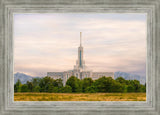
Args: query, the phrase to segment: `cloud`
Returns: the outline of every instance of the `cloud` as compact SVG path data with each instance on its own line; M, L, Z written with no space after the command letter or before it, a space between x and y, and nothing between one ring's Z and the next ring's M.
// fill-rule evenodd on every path
M15 71L27 73L31 75L45 75L49 71L65 71L69 69L72 69L76 62L77 58L79 42L79 32L83 31L82 32L82 44L84 48L84 58L87 66L94 71L122 71L140 74L145 75L146 49L146 14L65 14L16 14L14 17L14 51L15 67Z

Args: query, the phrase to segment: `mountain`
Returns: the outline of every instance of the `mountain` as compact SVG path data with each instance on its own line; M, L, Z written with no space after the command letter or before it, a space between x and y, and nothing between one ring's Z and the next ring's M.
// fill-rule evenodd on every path
M122 77L126 80L132 80L136 79L136 80L140 81L141 84L145 84L146 82L146 77L144 76L142 76L134 74L123 72L117 71L119 72L115 72L114 75L114 79L119 78L117 77Z
M141 84L145 84L146 82L146 77L134 74L123 72L117 71L119 72L115 72L114 75L114 79L119 78L117 77L122 77L127 80L132 80L136 79L136 80L140 81ZM28 81L31 81L33 77L34 78L38 78L39 77L35 77L27 75L26 74L17 72L17 73L14 74L14 82L15 84L18 80L19 78L22 84L24 84Z
M31 81L33 77L25 74L24 73L20 73L18 72L14 74L14 85L18 80L19 78L21 82L23 84L24 84L28 81Z

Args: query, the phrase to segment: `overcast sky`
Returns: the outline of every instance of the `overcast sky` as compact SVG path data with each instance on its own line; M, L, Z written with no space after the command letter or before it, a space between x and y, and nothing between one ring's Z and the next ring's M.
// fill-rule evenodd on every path
M92 70L98 72L114 72L119 71L133 73L145 76L146 62L146 15L144 14L104 14L75 14L71 13L67 14L60 13L58 14L15 14L14 17L14 72L22 72L29 75L36 76L45 76L47 72L54 72L71 70L76 63L78 56L78 50L80 39L80 32L82 32L82 45L84 49L84 58L86 65Z

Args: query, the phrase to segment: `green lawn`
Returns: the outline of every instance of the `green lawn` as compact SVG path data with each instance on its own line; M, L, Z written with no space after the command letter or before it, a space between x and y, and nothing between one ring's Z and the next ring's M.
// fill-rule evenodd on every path
M146 101L146 93L14 93L14 101Z

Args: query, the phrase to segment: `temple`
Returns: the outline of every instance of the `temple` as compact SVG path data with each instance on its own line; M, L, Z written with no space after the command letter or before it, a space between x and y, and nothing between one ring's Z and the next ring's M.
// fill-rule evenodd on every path
M70 70L62 72L47 72L47 76L54 78L52 79L57 79L61 78L63 82L63 84L64 86L66 82L69 77L74 76L75 76L80 79L88 78L89 77L93 79L94 80L99 78L103 76L108 77L112 77L114 80L114 72L93 72L92 70L88 69L88 68L85 64L85 62L83 57L84 51L83 53L82 40L82 32L80 32L80 46L78 48L78 60L76 61L76 65L75 65L73 70Z

